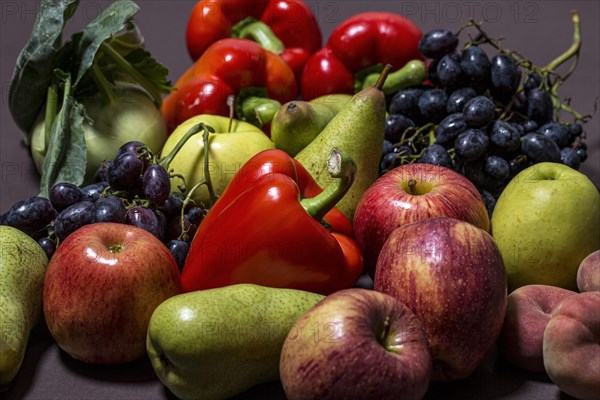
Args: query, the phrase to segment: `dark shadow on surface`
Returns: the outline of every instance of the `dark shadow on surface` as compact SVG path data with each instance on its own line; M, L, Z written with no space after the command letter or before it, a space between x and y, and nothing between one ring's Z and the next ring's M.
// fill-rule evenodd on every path
M148 382L158 380L152 367L149 358L145 356L135 361L124 364L110 365L90 364L82 362L73 358L61 350L60 353L60 360L63 365L72 372L82 376L96 380L111 382L134 383Z

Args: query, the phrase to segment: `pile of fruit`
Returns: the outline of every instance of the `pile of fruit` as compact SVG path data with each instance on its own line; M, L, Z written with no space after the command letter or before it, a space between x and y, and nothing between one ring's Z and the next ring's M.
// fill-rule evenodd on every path
M492 39L485 33L480 25L472 21L460 31L464 36L474 29L477 35L465 44L462 50L458 50L459 36L448 29L437 29L425 34L419 42L420 53L429 59L427 83L401 89L391 97L388 108L390 115L386 121L384 149L380 168L382 174L397 166L412 162L430 163L454 169L469 178L479 189L491 214L498 198L510 180L525 168L540 162L562 163L577 170L587 158L587 148L581 123L589 119L589 115L581 115L558 97L557 90L566 79L555 71L562 64L578 57L581 45L579 17L574 15L574 44L563 54L542 69L515 52L502 48L500 41ZM568 112L575 122L569 123L560 122L560 111ZM485 50L486 46L496 52L490 59Z
M423 34L408 18L389 12L360 13L340 23L323 46L316 18L302 0L247 2L199 1L191 13L186 40L194 63L173 86L166 80L168 70L147 52L133 18L139 7L130 0L118 0L63 44L62 31L79 2L43 0L30 41L19 56L9 95L10 110L40 171L40 194L12 204L0 220L0 385L15 385L26 353L30 332L42 318L53 340L68 356L86 363L114 365L149 357L155 376L179 399L227 399L263 383L279 380L288 399L423 398L441 382L462 382L476 371L496 346L514 369L546 373L562 392L581 399L597 399L600 382L600 192L578 168L586 160L585 117L560 100L557 91L565 79L555 68L580 54L579 15L573 13L574 44L547 67L536 67L519 54L505 49L473 22L457 33L441 28ZM478 32L458 51L459 37L470 29ZM568 124L559 119L564 111L574 118ZM484 50L486 44L497 52L490 58Z

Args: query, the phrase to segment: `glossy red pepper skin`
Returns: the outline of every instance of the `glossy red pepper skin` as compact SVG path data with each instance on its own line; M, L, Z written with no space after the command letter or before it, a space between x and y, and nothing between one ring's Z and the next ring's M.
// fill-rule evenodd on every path
M334 29L327 42L323 50L316 53L307 61L302 76L301 86L303 100L309 100L326 94L341 93L354 94L354 74L363 69L379 64L391 64L395 69L399 69L411 60L422 58L418 50L418 43L422 35L421 30L407 18L397 14L385 12L365 12L353 16L345 20ZM336 71L340 76L335 76Z
M211 44L220 39L231 37L233 25L247 17L252 17L265 23L282 42L285 46L285 50L280 55L297 74L298 79L308 57L322 46L321 31L314 15L305 2L301 0L254 0L250 1L232 0L201 0L195 6L190 16L186 30L186 42L189 53L193 60L197 60Z
M266 89L269 97L283 103L295 99L298 93L298 86L293 72L281 57L262 48L254 42L244 39L222 39L210 46L203 54L181 77L174 86L178 89L163 100L162 110L169 132L173 130L181 123L193 116L201 114L229 115L229 108L227 104L227 97L232 94L238 94L243 88L254 87L262 87Z
M267 150L258 154L242 167L201 223L194 237L182 274L183 290L187 292L241 283L252 283L273 287L285 287L325 294L353 286L362 273L363 265L362 255L355 241L344 233L352 227L349 222L335 207L324 217L331 225L331 232L307 213L299 202L303 194L321 190L304 168L281 150Z

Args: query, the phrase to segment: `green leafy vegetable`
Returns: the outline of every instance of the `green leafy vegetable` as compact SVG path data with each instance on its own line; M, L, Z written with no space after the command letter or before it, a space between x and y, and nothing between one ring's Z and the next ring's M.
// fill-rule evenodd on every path
M47 197L49 190L56 182L68 182L80 185L83 181L86 165L86 149L83 129L82 125L85 117L84 107L71 96L73 88L70 75L61 71L55 71L63 81L63 100L62 105L52 124L51 135L44 163L40 186L40 196Z
M76 86L85 74L91 68L97 52L103 42L121 30L127 21L128 21L139 11L139 7L131 1L127 0L119 0L108 7L84 29L79 45L79 54L81 54L81 63L74 84Z
M11 114L19 127L25 134L25 142L33 148L33 142L43 133L41 145L38 139L34 158L41 174L40 195L47 197L49 189L57 182L66 182L81 185L86 177L86 171L98 162L86 164L98 154L103 154L107 149L88 149L85 141L86 131L91 125L111 127L113 115L103 115L101 121L93 121L87 116L85 106L97 112L118 103L117 89L124 82L135 85L147 102L148 96L154 100L154 107L121 108L134 114L131 119L139 121L139 112L148 115L148 126L152 126L157 135L165 135L163 125L154 124L154 114L160 115L160 106L163 93L167 93L173 89L167 79L168 69L153 58L143 47L143 38L132 19L139 10L139 6L131 0L118 0L110 5L85 27L83 31L75 33L63 45L62 36L65 25L79 4L79 0L42 0L31 37L19 56L11 84L9 98ZM36 129L36 136L31 135L38 122L45 105L43 131ZM143 130L146 126L135 126L135 133ZM107 137L114 133L107 129Z
M9 109L16 124L25 134L25 142L29 141L29 133L46 99L46 93L52 77L62 40L62 32L66 23L76 10L79 0L42 0L40 7L30 38L18 56L9 91Z

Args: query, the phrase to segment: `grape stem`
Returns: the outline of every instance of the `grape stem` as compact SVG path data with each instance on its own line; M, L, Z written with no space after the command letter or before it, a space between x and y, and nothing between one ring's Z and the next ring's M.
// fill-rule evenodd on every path
M159 160L158 163L167 169L174 158L190 137L202 131L213 133L216 131L211 127L201 122L193 126L186 133L179 141L171 151L171 152L164 157Z

